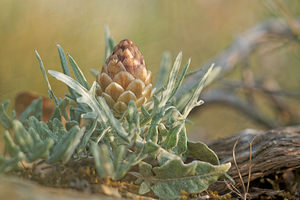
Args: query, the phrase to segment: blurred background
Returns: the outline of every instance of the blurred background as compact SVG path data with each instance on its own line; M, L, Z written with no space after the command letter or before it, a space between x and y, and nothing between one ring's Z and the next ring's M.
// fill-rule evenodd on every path
M184 56L183 63L190 57L192 58L191 69L196 69L233 43L238 36L261 21L273 17L278 17L265 1L257 0L246 1L226 0L209 0L178 1L170 0L129 0L123 1L105 0L0 0L0 101L11 100L12 104L17 93L24 91L31 91L43 96L47 96L47 88L41 74L34 50L38 50L44 62L46 69L61 70L56 44L60 44L76 61L83 71L90 83L94 82L94 76L88 71L92 68L100 70L104 59L104 31L105 25L109 26L110 32L116 42L126 38L134 41L143 54L147 65L154 75L154 80L158 70L161 56L164 51L170 51L173 59L180 50ZM248 63L260 77L271 74L281 85L282 89L294 91L299 91L300 67L299 44L294 41L274 50L254 53L250 58ZM214 139L235 133L246 128L265 128L235 110L222 106L210 106L206 108L204 104L197 114L193 114L190 119L194 122L193 126L189 125L188 130L190 138L203 140ZM49 79L56 96L62 97L67 91L66 86L49 76ZM287 5L291 12L295 16L300 13L300 1L287 1ZM231 79L240 79L240 73L238 69L229 74ZM268 69L261 72L262 67Z

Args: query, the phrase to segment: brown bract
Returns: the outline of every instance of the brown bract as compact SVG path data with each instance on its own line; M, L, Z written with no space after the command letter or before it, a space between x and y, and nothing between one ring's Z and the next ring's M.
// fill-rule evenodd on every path
M102 68L101 73L99 73L97 77L97 81L100 86L99 92L98 90L96 95L104 97L109 107L116 111L117 113L121 114L126 111L129 101L132 100L136 102L137 107L139 107L147 101L150 97L152 90L152 75L151 71L147 70L143 57L141 53L137 47L133 43L133 42L127 39L123 39L118 45L114 47L113 52L107 59Z

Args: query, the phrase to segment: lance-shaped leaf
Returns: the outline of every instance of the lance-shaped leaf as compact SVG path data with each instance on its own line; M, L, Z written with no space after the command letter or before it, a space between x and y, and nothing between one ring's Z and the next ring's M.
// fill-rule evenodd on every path
M24 153L20 151L20 147L19 146L15 144L8 131L5 131L4 135L3 136L5 144L5 149L8 154L9 154L10 158L0 157L0 173L4 173L16 168L20 166L20 162L25 159L25 157Z
M155 83L155 88L160 89L165 83L168 76L167 76L169 71L171 67L171 62L170 53L164 52L162 58L159 69L160 69L157 77Z
M25 110L21 115L19 119L23 124L24 122L28 117L32 115L36 117L39 120L43 119L42 118L42 98L39 98L33 101L32 102Z
M86 89L89 90L89 85L84 75L79 67L73 58L69 55L68 54L69 62L70 64L77 81Z
M62 48L58 43L57 46L58 50L61 63L62 69L64 73L65 74L69 76L71 75L69 70L67 60L64 52ZM70 92L72 97L76 98L76 94L74 90L72 90L69 86L68 88L69 92Z
M173 66L168 79L167 86L166 84L165 89L162 93L162 100L160 102L159 107L160 107L166 104L170 97L171 97L172 93L173 90L176 84L176 81L177 75L179 71L182 58L182 53L180 52L176 58Z
M219 177L224 175L230 167L230 163L215 166L205 162L198 161L194 161L185 165L181 160L170 160L160 167L154 167L153 170L155 176L147 179L147 180L152 182L153 186L151 188L154 193L161 199L175 199L180 198L182 190L189 193L199 193L207 189L209 185L217 181Z
M12 128L12 119L8 116L6 112L6 108L5 103L4 103L0 105L0 122L3 126L4 128L8 130Z
M40 121L33 116L31 116L27 121L26 119L25 123L24 123L26 127L30 127L34 129L39 135L39 137L43 140L45 140L49 138L54 139L52 140L57 141L58 139L56 135L54 134L53 133L43 121Z
M104 144L103 144L99 147L96 143L92 142L91 143L91 150L93 154L95 162L95 166L98 173L100 177L104 178L107 177L112 178L113 176L113 172L114 166L110 156L109 153L107 146Z
M139 111L134 101L131 100L128 105L128 112L126 117L127 119L128 125L128 129L129 137L132 138L132 137L136 138L140 133L140 122Z
M173 150L172 151L176 154L181 156L183 154L187 151L187 137L186 128L184 122L182 124L183 128L181 130L178 135L178 140L177 144Z
M105 98L99 97L97 98L98 102L103 110L105 114L108 119L111 126L113 127L120 137L122 139L126 142L128 143L129 141L128 136L121 124L119 120L116 119L111 111L111 110L104 99Z
M14 169L18 167L19 167L21 161L25 159L25 155L21 152L20 151L17 155L11 158L7 159L3 157L0 157L0 173L5 173Z
M53 146L54 142L51 138L49 138L45 140L41 140L37 132L32 128L30 128L28 132L23 126L20 121L14 119L13 124L13 129L15 137L15 139L21 150L25 155L26 157L26 161L30 163L40 158L44 158L48 157L50 148Z
M190 65L191 59L189 59L187 63L184 67L184 68L181 73L181 74L176 81L176 85L174 85L174 87L168 101L170 101L176 93L181 85L185 76L186 73Z
M79 126L75 126L67 133L68 134L64 137L57 143L55 145L52 149L51 155L47 161L48 163L52 163L57 162L60 160L64 163L65 163L70 159L73 154L83 135L85 131L85 127L84 127L80 129Z
M35 52L36 56L38 60L40 67L40 68L42 72L43 77L47 85L48 89L49 97L54 100L56 105L58 104L58 101L51 87L50 83L48 79L44 65L40 56L36 50Z
M77 152L79 153L83 151L86 147L91 136L95 130L97 125L97 120L94 120L90 126L90 128L86 132L83 137L81 141L79 146L78 147Z
M107 120L107 118L103 112L100 108L96 99L95 96L90 95L89 91L78 82L70 77L62 73L55 71L49 70L48 73L57 79L63 82L78 93L79 94L81 95L80 102L80 103L84 103L88 105L96 114L100 119L101 121L106 122ZM91 89L93 90L94 86L95 88L95 81Z
M195 90L190 98L187 103L184 109L183 113L183 117L186 119L192 109L195 107L200 105L203 104L203 101L198 101L198 99L202 90L204 87L207 79L210 73L211 72L214 65L213 63L204 74L203 76L197 85L196 89Z

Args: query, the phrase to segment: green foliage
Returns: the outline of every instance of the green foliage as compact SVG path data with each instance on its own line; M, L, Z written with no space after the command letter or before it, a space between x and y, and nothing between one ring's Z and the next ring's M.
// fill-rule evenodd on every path
M75 78L72 78L69 70L66 56L62 48L57 44L63 73L49 70L49 74L67 85L70 93L62 99L57 99L54 94L49 83L43 63L38 53L36 53L43 76L47 84L50 98L54 99L56 106L51 118L46 123L42 121L42 99L37 99L23 112L17 121L14 115L10 118L6 112L7 103L0 104L0 122L7 131L4 134L7 155L0 157L0 172L6 172L21 166L21 162L32 163L42 159L50 164L59 162L64 163L75 157L93 155L96 169L100 177L121 180L129 172L137 178L136 184L140 184L139 194L145 194L152 190L160 199L178 199L183 191L190 193L198 193L206 189L220 177L224 177L231 164L220 164L217 155L203 143L188 141L185 126L187 116L194 107L203 104L198 98L212 69L203 70L203 76L187 94L179 100L175 98L178 90L187 72L190 62L190 58L179 76L182 57L182 53L179 53L171 70L169 54L164 54L161 66L161 73L157 80L158 89L147 104L138 109L133 100L129 102L128 109L121 118L116 118L103 98L96 95L98 85L95 80L91 87L74 59L69 54L67 57ZM113 49L114 43L106 28L105 39L106 37L105 58L109 56ZM195 158L193 162L187 162L185 158ZM132 166L138 166L138 171L133 170ZM9 133L14 133L13 138Z

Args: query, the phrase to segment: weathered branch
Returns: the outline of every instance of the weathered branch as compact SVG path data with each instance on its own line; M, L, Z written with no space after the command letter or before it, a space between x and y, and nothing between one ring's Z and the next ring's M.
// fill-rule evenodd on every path
M229 86L232 91L228 94L220 90L204 92L200 98L209 104L215 104L215 103L228 105L231 107L240 111L247 116L267 128L271 128L290 125L299 123L297 115L281 97L282 96L295 98L299 98L299 94L295 94L290 92L284 92L277 88L277 90L273 90L269 88L263 87L255 83L252 76L250 82L247 79L248 72L244 78L246 82L242 82L242 84ZM217 79L219 79L234 69L238 63L244 63L252 52L267 42L273 41L275 37L277 40L288 39L294 39L298 38L293 29L293 32L287 22L277 19L271 19L260 23L246 32L235 40L233 44L213 59L202 66L204 68L208 66L212 63L216 63L209 80L206 82L208 84ZM260 110L253 100L254 92L258 92L269 101L274 113L278 114L277 121L267 118ZM188 77L180 91L178 92L178 96L182 95L184 91L191 89L194 84L199 80L202 75L203 71L200 71ZM239 98L234 92L238 87L244 89L246 97L246 100ZM196 108L193 113L198 110ZM247 67L248 71L249 73L249 67Z
M250 153L252 157L252 171L250 179L250 186L252 181L258 178L290 169L300 168L300 126L295 127L291 127L266 131L266 132L254 130L246 130L232 136L211 142L209 145L216 153L219 157L222 163L231 162L232 164L229 174L236 182L236 187L241 187L241 181L239 180L238 171L234 165L233 156L233 148L234 144L238 139L238 142L235 153L236 153L236 160L245 185L248 181L248 177L250 162L249 164ZM218 182L212 186L212 189L222 193L229 191L224 182ZM252 140L252 152L250 152L250 143Z
M268 119L255 107L246 103L246 102L237 97L234 93L218 90L213 90L215 91L210 91L206 92L202 99L203 99L206 105L215 104L221 104L229 106L235 109L240 111L245 115L252 119L256 122L266 127L267 128L274 128L276 127L276 123L270 119ZM197 108L193 110L193 112L197 111L198 108Z
M205 68L209 66L213 63L215 63L213 74L206 84L209 84L214 80L224 76L229 72L233 70L236 65L242 61L248 58L250 54L260 46L271 40L274 40L274 38L281 39L296 39L297 37L286 22L279 19L269 19L257 25L246 32L242 35L236 38L234 42L230 47L226 49L214 58L202 66L200 66ZM178 93L178 96L181 96L181 94L190 89L201 77L203 71L199 71L188 78L185 82L183 86Z

